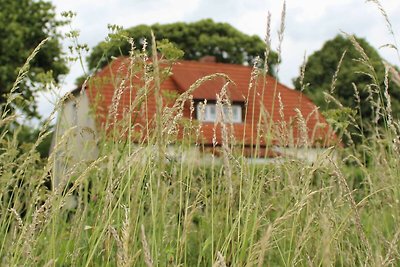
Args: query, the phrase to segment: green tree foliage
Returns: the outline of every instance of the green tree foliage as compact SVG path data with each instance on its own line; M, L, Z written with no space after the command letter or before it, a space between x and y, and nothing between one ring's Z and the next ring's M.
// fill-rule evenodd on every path
M256 35L250 36L243 33L226 23L217 23L210 19L206 19L191 23L187 23L181 22L169 24L139 25L123 31L125 38L121 38L121 35L112 35L110 41L105 41L98 44L93 50L91 54L88 58L89 69L94 70L107 64L112 56L128 55L132 48L130 43L126 42L126 38L133 38L135 45L139 48L144 45L145 40L151 40L151 31L152 29L157 40L167 39L184 52L183 58L189 60L197 60L204 56L215 56L217 62L231 63L236 64L251 64L257 56L263 57L267 45ZM274 72L272 66L277 63L277 54L272 52L268 60L270 73ZM147 48L151 52L150 41Z
M65 61L61 57L62 53L59 40L60 36L56 29L64 23L56 19L54 7L50 2L42 0L20 0L16 1L4 0L0 0L0 105L4 104L8 96L20 69L34 49L40 42L49 37L50 38L31 62L29 71L27 76L19 85L16 91L20 96L16 105L10 107L14 109L17 107L29 116L38 116L34 99L34 92L42 88L41 83L50 79L54 79L58 81L59 76L68 72Z
M387 103L384 94L385 67L382 59L378 53L365 39L354 37L353 41L351 40L352 36L346 38L338 34L335 38L326 42L321 49L308 57L306 64L306 69L302 81L301 74L294 82L297 90L302 90L323 110L338 108L338 105L326 98L326 93L328 93L338 100L342 105L353 110L359 114L364 122L370 122L376 112L376 105L380 103ZM395 115L400 114L400 88L393 83L389 83L389 92L391 96L393 113ZM355 93L354 85L356 86L360 101L358 102Z
M41 136L40 133L41 133L41 129L25 125L22 125L16 129L17 133L16 135L18 140L18 143L24 146L28 149L30 149ZM35 148L35 151L38 152L41 158L47 158L49 155L49 150L51 145L53 133L53 127L52 127L46 131L50 134L45 134L44 137L40 143L39 142Z

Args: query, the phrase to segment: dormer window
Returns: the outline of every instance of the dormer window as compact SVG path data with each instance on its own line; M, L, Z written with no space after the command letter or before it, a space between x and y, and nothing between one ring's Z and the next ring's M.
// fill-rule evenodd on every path
M196 105L196 110L197 118L199 121L206 122L213 122L217 121L218 115L218 108L216 104L217 103L207 103L205 104L199 101ZM226 122L238 123L242 123L243 122L242 117L242 105L238 104L232 104L228 107L229 106L223 106L223 110L224 116Z

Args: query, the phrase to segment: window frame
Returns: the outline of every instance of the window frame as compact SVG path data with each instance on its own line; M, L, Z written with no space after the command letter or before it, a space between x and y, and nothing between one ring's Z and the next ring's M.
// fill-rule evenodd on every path
M215 123L217 120L217 104L215 100L207 100L206 107L205 105L205 110L204 119L200 119L200 109L202 104L204 104L205 100L195 100L195 114L196 120L200 121L204 123ZM244 102L236 102L236 101L231 103L232 115L232 121L228 121L226 122L236 124L240 124L244 123ZM208 111L207 107L210 107L208 108L214 107L215 113L214 117L213 118L207 117ZM235 109L240 112L239 113L236 118L234 115L234 109ZM224 106L225 110L229 110L228 107Z

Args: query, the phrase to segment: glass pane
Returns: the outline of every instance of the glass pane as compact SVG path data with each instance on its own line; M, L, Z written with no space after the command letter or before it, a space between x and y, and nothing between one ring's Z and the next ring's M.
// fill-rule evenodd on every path
M215 105L207 105L210 113L210 115L215 115L216 111L216 109Z
M211 105L207 105L209 112L208 122L209 121L215 121L216 119L216 108L214 104L209 104Z
M197 108L196 112L197 110L197 119L203 121L204 121L205 117L205 112L203 104L204 105L203 103L198 103L196 107Z
M237 106L233 106L232 108L232 112L234 120L237 120L238 116L238 110Z
M233 107L232 105L233 121L238 123L242 122L241 110L241 106L239 105L234 105Z

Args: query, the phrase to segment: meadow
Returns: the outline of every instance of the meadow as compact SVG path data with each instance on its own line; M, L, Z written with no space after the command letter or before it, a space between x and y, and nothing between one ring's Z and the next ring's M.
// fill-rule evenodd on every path
M232 145L228 124L227 136L219 157L208 154L208 160L183 160L178 157L166 157L165 153L172 144L177 155L188 153L195 144L201 150L202 144L195 139L200 125L193 120L185 121L182 139L177 139L172 125L180 121L182 111L179 103L171 109L157 110L154 130L140 142L132 142L131 134L132 116L114 128L127 132L128 138L121 139L118 134L101 134L98 141L99 155L96 160L76 162L68 167L59 185L50 184L54 177L53 169L58 153L68 139L73 137L74 128L56 140L55 148L48 158L42 159L36 149L51 132L50 121L62 104L63 98L43 126L36 143L21 143L18 138L19 130L14 125L17 115L7 111L7 105L17 98L13 92L1 113L0 156L0 265L5 266L400 266L400 126L391 113L389 91L379 83L372 85L381 101L371 98L369 104L378 110L375 121L362 127L370 132L357 143L349 142L330 147L312 163L293 158L284 158L279 161L256 164L248 160ZM351 140L349 129L360 130L357 113L350 113L348 120L349 127L338 129L337 136L346 140ZM34 51L17 78L14 87L29 73L29 63L38 51ZM255 66L254 79L262 79L266 72L265 66ZM156 70L149 73L156 82L160 78ZM260 128L270 129L266 122L256 121ZM144 58L148 57L140 51L130 56ZM180 101L190 101L190 96L184 95ZM157 59L153 58L153 70L157 68ZM204 79L200 79L193 88L199 86ZM220 107L229 102L221 100ZM69 207L72 198L76 203ZM171 131L164 130L169 125Z

